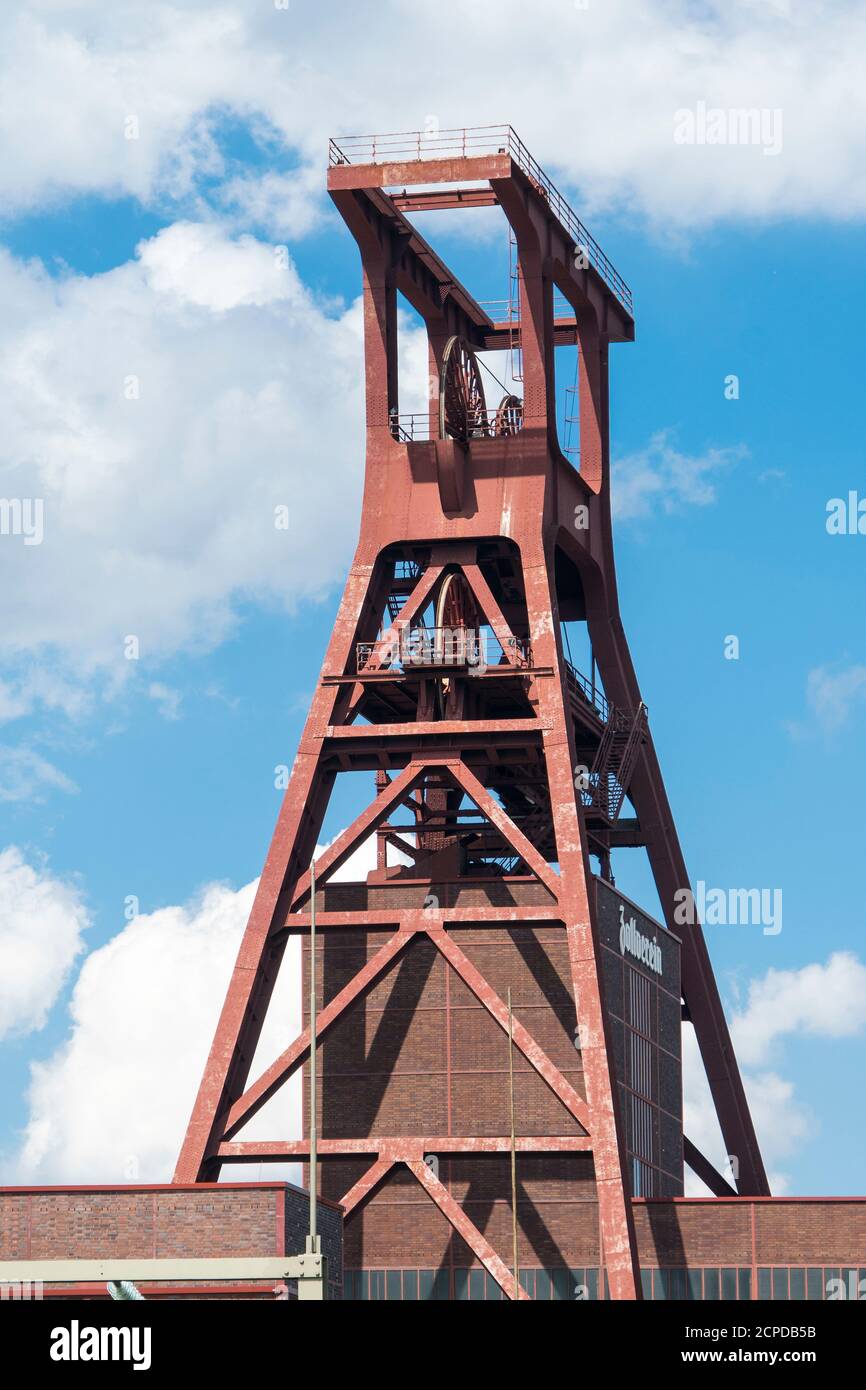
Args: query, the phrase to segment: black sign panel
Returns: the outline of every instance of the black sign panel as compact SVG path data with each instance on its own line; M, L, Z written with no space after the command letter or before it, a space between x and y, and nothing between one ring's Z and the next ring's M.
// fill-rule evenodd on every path
M596 908L601 947L604 1001L612 1037L614 1068L631 1164L634 1195L673 1197L682 1193L682 1105L680 944L676 937L602 879L596 878Z

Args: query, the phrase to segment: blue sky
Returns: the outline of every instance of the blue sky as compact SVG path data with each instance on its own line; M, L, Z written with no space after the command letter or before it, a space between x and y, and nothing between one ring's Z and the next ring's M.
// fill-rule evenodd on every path
M128 1166L155 1180L170 1168L248 902L241 892L259 874L278 807L273 768L291 764L354 544L363 464L357 250L323 196L328 131L419 128L437 110L444 125L506 117L571 199L635 293L637 340L611 354L617 562L624 620L693 882L783 890L783 931L770 937L753 925L706 928L772 1174L793 1193L862 1193L866 1134L858 1106L866 1049L861 789L866 773L866 644L862 619L866 536L828 536L827 501L866 489L861 350L863 213L850 180L864 153L832 105L833 72L861 29L863 5L836 5L837 48L822 34L813 74L814 132L794 77L805 59L804 7L782 4L771 21L750 7L637 6L644 42L669 55L667 71L647 80L622 5L587 19L585 62L603 66L615 42L638 88L606 118L564 80L540 111L531 90L560 59L554 31L540 39L538 70L520 96L506 81L514 55L496 48L503 88L491 111L432 68L417 94L401 77L391 91L374 39L389 9L421 39L425 20L403 5L382 6L351 91L336 84L354 21L345 6L342 47L310 8L295 6L290 41L276 42L260 7L227 4L210 19L194 6L166 7L156 39L144 45L145 6L120 6L126 26L83 3L61 18L72 48L62 49L36 4L10 35L10 61L32 65L34 117L19 107L23 149L7 156L0 276L9 320L2 337L3 404L12 425L0 458L2 496L45 495L45 543L0 536L4 654L0 688L0 964L0 1181L121 1180ZM787 138L771 159L758 148L676 149L669 134L674 110L701 101L782 109ZM479 299L507 294L506 234L480 221L470 237L443 222L443 254ZM124 52L144 131L135 155L99 133L129 109L111 88L112 60ZM54 163L37 95L53 81L75 87ZM654 894L639 850L616 861L619 886L654 911ZM321 840L336 835L369 789L356 784L331 807ZM761 59L767 35L788 52L789 88ZM267 517L278 502L291 508L289 535L277 539ZM194 39L208 59L206 80L184 56ZM122 657L127 634L142 636L138 662ZM573 25L576 16L550 4L550 25ZM289 271L275 273L273 247L288 246ZM739 637L739 660L725 660L724 640ZM728 375L739 377L739 399L725 397ZM138 897L138 921L124 917L129 896ZM407 330L407 373L419 346ZM22 942L41 942L28 964Z

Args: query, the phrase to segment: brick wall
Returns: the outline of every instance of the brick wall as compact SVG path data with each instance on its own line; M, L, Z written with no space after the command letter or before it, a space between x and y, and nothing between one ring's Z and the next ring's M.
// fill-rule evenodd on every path
M419 936L358 1003L329 1028L318 1048L320 1134L325 1138L432 1135L507 1136L510 1131L508 1045L505 1034L430 941ZM576 1022L566 936L561 927L519 925L449 927L452 938L502 999L511 986L514 1013L581 1097L586 1097L581 1057L575 1045ZM474 1259L411 1175L399 1166L346 1225L345 1267L404 1265L429 1268L444 1260L464 1266ZM585 1221L586 1204L594 1199L593 1163L586 1154L521 1157L520 1213L525 1257L578 1266L598 1259L596 1215ZM511 1249L510 1158L440 1155L440 1177L499 1252ZM363 933L330 929L317 942L319 1007L330 1001L392 935L388 930ZM515 1107L523 1135L577 1135L575 1120L520 1053L514 1050ZM370 1159L322 1161L321 1192L339 1202L369 1166ZM305 940L304 979L308 974L308 946ZM305 1069L304 1117L308 1106ZM397 898L405 889L388 888Z
M866 1261L866 1197L858 1198L684 1199L675 1202L635 1201L634 1209L641 1263L653 1267L716 1265L744 1266L817 1265L863 1265Z
M97 1258L110 1254L153 1257L262 1256L289 1253L303 1249L309 1202L305 1191L285 1183L98 1188L0 1188L0 1259ZM854 1199L688 1199L633 1202L641 1264L646 1268L752 1267L792 1265L857 1267L866 1264L866 1197ZM599 1264L598 1221L590 1157L578 1156L520 1156L520 1265L556 1271ZM464 1269L478 1264L407 1171L399 1168L368 1204L365 1221L348 1223L345 1267L384 1269L419 1268L418 1251L424 1250L426 1268ZM501 1194L509 1185L507 1157L443 1159L440 1175L499 1252L511 1257L511 1214ZM318 1219L334 1298L342 1295L341 1210L325 1201L319 1203ZM236 1297L273 1297L270 1286L238 1289ZM200 1285L189 1289L193 1296L210 1296ZM92 1296L105 1296L96 1286Z
M285 1182L260 1183L60 1188L0 1188L0 1259L91 1259L109 1256L159 1258L262 1257L303 1252L308 1222L308 1193ZM322 1200L318 1207L318 1226L327 1260L333 1297L340 1297L342 1282L342 1211Z
M518 1160L519 1186L519 1256L521 1262L553 1268L599 1263L598 1220L591 1160L584 1154L561 1156L520 1156ZM398 1167L365 1207L363 1223L351 1217L345 1228L345 1268L471 1266L476 1262L473 1253L455 1233L408 1170ZM439 1160L439 1176L500 1255L508 1261L512 1246L511 1203L502 1195L510 1193L510 1156L462 1156Z
M855 1199L719 1199L635 1200L633 1204L640 1261L643 1269L757 1268L780 1266L866 1267L866 1197ZM542 1268L554 1277L560 1272L599 1265L598 1217L590 1159L580 1155L557 1160L520 1158L519 1261L523 1269ZM350 1220L346 1228L345 1269L418 1269L417 1250L427 1252L426 1268L436 1270L480 1268L471 1251L454 1234L412 1177L399 1169L370 1202L363 1226ZM441 1175L506 1262L511 1260L511 1206L498 1195L508 1187L507 1159L458 1160L441 1164Z
M411 1135L416 1134L505 1135L509 1132L507 1038L431 943L418 938L364 999L327 1030L319 1049L319 1076L325 1099L320 1121L322 1137ZM580 1055L574 1046L575 1020L573 999L565 982L569 973L565 935L562 929L518 927L510 929L452 929L451 936L502 997L511 984L515 1015L529 1030L580 1095L585 1095ZM390 936L389 932L358 933L329 931L319 946L319 1004L331 1000ZM566 1110L518 1052L514 1052L515 1093L522 1133L567 1134L579 1131ZM325 1165L324 1193L337 1201L350 1187L348 1166Z

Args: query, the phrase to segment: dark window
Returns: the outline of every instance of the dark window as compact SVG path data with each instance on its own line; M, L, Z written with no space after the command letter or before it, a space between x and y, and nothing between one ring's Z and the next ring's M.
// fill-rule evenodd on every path
M788 1300L788 1271L787 1267L778 1267L773 1269L772 1274L772 1298L775 1300Z
M419 1279L417 1270L405 1270L403 1273L403 1296L404 1300L417 1301L419 1297L419 1293L418 1289Z
M708 1301L720 1299L720 1271L717 1269L704 1269L704 1299Z
M629 968L628 973L629 1007L629 1021L634 1028L646 1036L654 1035L651 1004L651 987L649 979L639 972Z
M807 1298L811 1301L823 1301L824 1297L824 1287L823 1270L820 1268L812 1267L806 1270L807 1288Z
M790 1271L790 1300L804 1300L806 1296L805 1270L792 1268Z
M486 1296L487 1300L500 1300L504 1298L504 1294L500 1287L497 1283L492 1274L486 1272Z
M748 1268L740 1268L738 1271L738 1297L740 1301L749 1301L752 1297L752 1271Z
M402 1301L402 1282L401 1271L397 1270L390 1270L386 1272L386 1299L389 1301Z

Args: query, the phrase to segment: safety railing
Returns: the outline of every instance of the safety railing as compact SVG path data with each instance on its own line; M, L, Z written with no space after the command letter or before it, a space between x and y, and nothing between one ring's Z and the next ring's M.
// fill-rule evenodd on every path
M331 165L361 163L382 163L465 157L499 153L509 154L540 194L546 198L554 214L575 241L575 248L598 273L630 315L634 312L631 290L599 245L511 127L501 125L473 128L392 133L377 135L345 136L329 142L329 161Z
M479 305L494 323L519 322L520 316L519 297L516 296L510 300L506 298L478 300ZM574 318L574 309L566 298L558 291L554 291L553 298L553 319Z
M632 722L620 713L618 721L610 720L604 730L592 769L584 776L581 791L584 806L597 810L612 824L618 819L627 795L632 775L647 730L646 707L641 703Z
M633 300L630 288L581 221L511 128L509 128L511 139L509 151L523 172L536 184L537 190L545 194L554 214L575 240L577 251L583 254L630 314L633 312Z
M466 437L471 440L504 436L516 434L522 429L524 421L522 410L512 411L502 418L498 409L478 411ZM421 442L440 437L438 420L435 416L432 431L430 412L398 414L394 412L390 417L390 428L393 438L399 442Z
M599 687L565 659L565 665L567 680L569 685L581 699L593 709L603 724L607 724L613 707Z
M412 626L398 623L392 637L371 643L361 642L356 644L356 670L358 674L374 671L403 673L418 668L466 668L480 673L489 668L510 665L522 669L531 665L531 645L527 639L510 637L505 649L492 631L485 628Z
M329 164L385 163L395 161L464 157L509 152L510 137L514 134L508 125L492 125L483 127L441 130L437 128L412 132L391 132L382 134L341 136L338 143L334 138L329 141Z
M389 420L391 436L398 442L412 442L425 441L438 436L438 422L435 429L431 432L430 415L429 411L419 413L392 413Z

